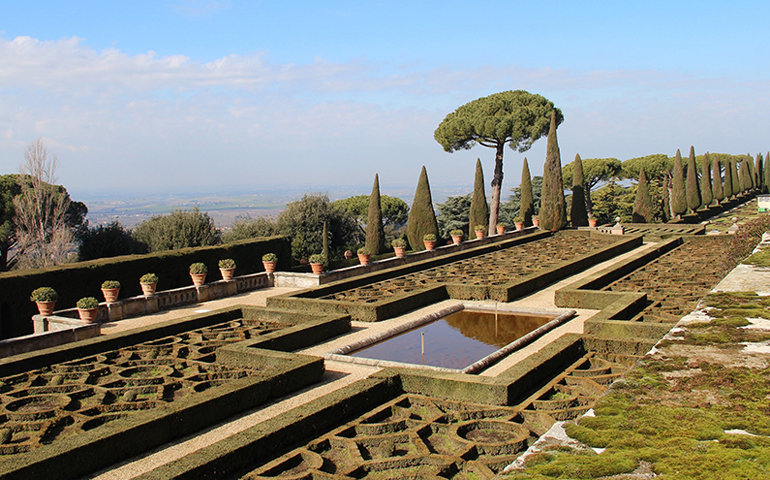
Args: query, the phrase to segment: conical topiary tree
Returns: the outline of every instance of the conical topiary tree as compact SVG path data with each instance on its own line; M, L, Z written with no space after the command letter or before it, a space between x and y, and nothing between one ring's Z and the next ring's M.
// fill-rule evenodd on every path
M637 192L632 214L633 223L652 223L654 218L654 210L646 176L643 168L641 167L637 187Z
M730 163L731 175L733 191L733 196L738 196L742 191L742 183L739 176L738 171L737 159L731 157Z
M570 214L571 222L573 227L588 226L588 217L586 205L585 186L585 182L581 158L577 153L573 165L573 175L572 198L572 202Z
M474 188L470 207L469 224L470 234L473 230L475 226L479 225L488 226L489 222L489 208L485 193L483 171L480 159L477 159L475 175Z
M678 218L687 211L687 204L685 184L684 171L682 164L680 149L678 149L675 156L673 172L671 206L673 214Z
M325 262L328 266L329 258L329 239L327 226L327 222L328 221L324 220L323 225L323 251L322 253L324 257Z
M765 159L765 163L763 171L764 181L764 192L766 193L770 192L770 152L767 152Z
M372 191L369 200L366 234L366 247L370 253L376 255L384 252L385 246L385 238L384 229L382 221L382 214L379 183L378 174L376 174Z
M557 123L555 110L551 112L551 123L547 139L547 149L544 170L540 213L539 216L541 228L555 232L567 226L566 205L563 189L560 155L556 132Z
M711 172L711 164L708 151L704 156L702 167L701 184L702 206L707 208L713 201Z
M532 185L531 177L527 159L525 156L523 163L521 179L520 198L521 203L520 208L520 215L524 220L524 226L527 227L532 226L532 217L534 213L534 205Z
M761 153L756 154L755 174L757 179L756 185L759 190L759 193L764 193L765 191L764 163Z
M741 162L739 173L741 184L741 193L749 192L752 188L751 173L749 165L751 162L751 157L747 157L749 158Z
M418 182L412 206L409 213L407 229L407 237L410 245L413 250L424 250L423 237L427 234L434 234L438 238L438 227L432 200L426 168L423 165Z
M715 157L711 160L712 166L712 176L713 196L717 203L721 204L725 197L723 188L721 168L719 160L717 156L713 156Z
M694 149L693 145L691 147L688 160L688 165L686 179L686 186L687 206L694 214L702 204L702 199L700 191Z
M749 185L748 191L756 187L756 181L754 169L754 161L751 155L747 154L745 162L747 166L746 168L748 173L748 180L747 185Z
M723 185L724 199L725 201L729 201L734 194L732 178L732 169L730 163L732 162L728 156L722 164L724 167L724 187Z

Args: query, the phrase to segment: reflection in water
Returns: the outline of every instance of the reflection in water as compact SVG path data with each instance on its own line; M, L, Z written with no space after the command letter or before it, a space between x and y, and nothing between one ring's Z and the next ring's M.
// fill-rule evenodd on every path
M552 320L556 315L498 314L496 322L495 313L462 310L448 316L359 350L350 354L351 356L416 364L423 364L448 368L461 369L468 366ZM424 334L424 361L421 345Z

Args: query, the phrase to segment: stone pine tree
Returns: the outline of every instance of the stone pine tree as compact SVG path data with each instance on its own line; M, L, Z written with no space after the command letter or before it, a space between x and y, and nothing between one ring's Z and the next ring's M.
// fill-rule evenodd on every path
M546 161L544 169L541 206L539 215L541 228L555 232L567 226L566 207L563 188L560 155L556 133L557 123L556 113L554 110L551 115L551 123L547 139Z
M369 204L366 231L366 248L374 255L383 253L385 245L385 237L382 219L382 212L378 174L376 174L372 191L369 200Z
M720 205L725 198L723 187L721 168L719 160L717 156L713 156L715 157L711 160L712 164L712 170L713 174L712 177L713 195L714 199Z
M472 232L476 225L488 225L489 219L489 208L485 193L483 171L480 159L477 159L475 175L474 188L471 202L469 220L469 229Z
M433 206L429 183L426 169L423 165L418 182L412 206L409 213L407 229L407 237L410 245L413 250L424 250L423 238L425 234L435 234L438 238L438 226Z
M766 193L770 192L770 163L770 152L767 152L765 159L765 163L763 171L764 182L764 186L763 191Z
M738 174L738 167L736 158L731 158L730 163L731 175L733 191L733 196L738 196L742 191L742 185L740 181L740 178Z
M525 157L523 162L520 191L520 200L521 202L519 215L524 219L524 226L527 227L532 226L532 219L534 212L534 202L532 182L527 158Z
M557 127L563 120L562 112L554 107L552 102L541 96L520 90L497 93L469 102L446 116L434 133L435 140L448 152L471 148L476 144L495 149L495 167L491 184L492 188L488 229L490 235L494 235L500 207L503 172L503 154L505 145L522 153L529 149L534 142L548 133L551 114L555 110Z
M699 186L698 175L696 164L694 148L695 147L691 146L688 161L686 180L686 188L687 206L694 214L702 204L702 198Z
M576 154L573 164L572 202L570 214L571 222L573 227L588 226L588 215L586 207L585 182L583 171L582 161L579 154Z
M687 206L686 191L684 173L680 150L678 149L675 156L673 172L671 202L671 207L673 214L680 218L682 214L686 213L688 205Z
M636 197L632 213L632 219L634 223L652 223L654 216L654 210L651 196L649 190L648 182L643 168L641 168L638 181Z
M729 201L734 194L732 178L732 169L730 164L731 160L729 157L726 157L724 165L724 187L723 185L724 199L725 201ZM718 158L716 161L719 162Z
M713 200L711 170L711 164L708 151L704 156L702 167L701 186L702 206L707 207L711 204Z

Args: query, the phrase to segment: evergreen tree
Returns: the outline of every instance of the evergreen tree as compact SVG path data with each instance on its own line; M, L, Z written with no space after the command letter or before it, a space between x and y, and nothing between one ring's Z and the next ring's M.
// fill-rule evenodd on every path
M754 169L754 162L750 154L746 155L746 160L744 160L747 166L746 168L748 173L748 178L747 185L751 185L750 186L749 190L756 187L756 179Z
M713 202L711 171L711 164L708 152L704 156L702 167L701 183L702 205L703 207L707 207Z
M671 205L673 213L678 217L687 212L687 204L685 182L683 166L682 165L681 154L678 148L675 157L673 172Z
M749 165L751 162L751 157L747 157L749 158L741 162L739 173L740 177L741 192L744 193L750 191L752 187L751 180L751 173Z
M480 159L477 159L473 195L471 201L469 222L471 232L476 225L482 225L487 226L489 223L489 208L485 193L483 171Z
M437 222L433 206L429 183L426 168L423 166L421 171L412 206L410 210L407 228L407 237L410 245L413 250L424 250L423 239L424 235L430 233L438 236L439 235Z
M588 226L588 216L586 208L585 183L581 157L577 153L573 165L573 176L572 197L570 217L571 221L573 227Z
M728 156L723 165L724 167L724 185L723 189L724 195L724 200L728 202L734 193L732 178L732 169L730 164L731 160ZM719 158L715 160L719 163Z
M547 139L546 161L544 167L544 177L541 208L539 217L541 228L555 232L567 226L566 206L563 188L560 155L556 133L557 123L555 109L551 114L551 123Z
M654 216L654 210L651 196L649 191L647 178L643 168L640 171L638 182L635 202L633 207L632 220L635 223L652 223Z
M327 222L328 221L324 220L323 225L323 251L322 253L325 259L325 263L329 264L328 263L329 259L329 239L327 226Z
M764 187L763 191L766 193L770 192L770 165L767 164L770 162L770 152L767 152L765 159L765 163L763 171L764 181Z
M520 211L519 215L524 219L524 226L527 227L532 226L532 217L534 213L534 207L532 181L527 159L525 156L523 163L521 181L520 192L521 198Z
M702 201L701 194L698 183L698 175L695 158L694 148L692 145L691 147L688 160L688 164L686 180L686 186L687 206L694 214L701 205Z
M764 164L762 155L759 152L756 156L755 173L757 180L756 185L759 190L759 193L764 193L766 185L765 186L764 169Z
M730 162L731 175L733 190L733 196L738 196L742 191L742 184L739 177L738 170L737 159L732 158Z
M382 214L378 174L376 174L372 191L369 199L369 203L366 233L366 247L373 256L384 252L385 246L385 236L382 218Z
M718 157L714 156L713 160L711 160L712 164L712 169L713 173L712 177L713 191L713 196L716 201L720 204L725 198L724 190L723 189L722 176L720 164Z

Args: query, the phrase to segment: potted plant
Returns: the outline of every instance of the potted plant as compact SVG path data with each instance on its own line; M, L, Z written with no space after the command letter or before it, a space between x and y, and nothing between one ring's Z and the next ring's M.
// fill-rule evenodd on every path
M474 227L474 231L477 239L483 239L484 237L484 233L487 227L483 225L477 225Z
M232 280L236 266L235 260L229 258L227 259L223 259L218 262L218 264L223 280L227 281Z
M36 303L40 315L47 316L52 315L56 301L58 300L58 294L52 287L39 287L33 291L30 297L31 301Z
M144 296L147 297L153 296L156 290L158 280L158 276L153 273L148 273L143 275L140 279L140 284Z
M430 233L423 235L423 240L424 246L426 250L432 250L435 248L436 240L436 235L431 233Z
M536 227L539 227L540 223L539 218L540 217L534 216L532 218L533 225Z
M371 253L368 248L364 247L363 247L359 249L358 249L357 253L360 264L364 266L368 265L370 263L370 259Z
M456 229L449 232L451 237L454 244L460 244L462 241L463 235L463 231L460 229Z
M101 288L102 293L107 303L111 303L116 302L118 298L121 285L119 281L113 280L107 280L102 283Z
M92 323L97 320L98 312L98 300L93 297L84 297L77 301L76 307L77 307L80 319L87 322Z
M500 235L505 234L506 224L501 222L502 223L497 223L496 228L497 234Z
M346 250L344 253L344 257L347 261L348 260L353 258L353 252L350 250Z
M392 244L391 244L394 250L396 257L400 258L404 258L406 255L406 248L407 244L405 240L401 238L393 240Z
M520 216L516 216L514 219L514 223L516 230L523 230L524 226L524 218Z
M262 258L263 266L267 274L271 274L275 271L278 259L277 255L273 253L266 253Z
M198 287L203 285L205 282L207 272L207 268L205 264L201 262L197 262L190 265L189 272L193 282L194 286Z
M598 223L598 220L593 214L589 214L588 219L589 223L589 227L593 227L593 228L597 227Z
M310 256L309 260L313 274L319 275L323 272L324 266L326 259L323 254L314 254Z

